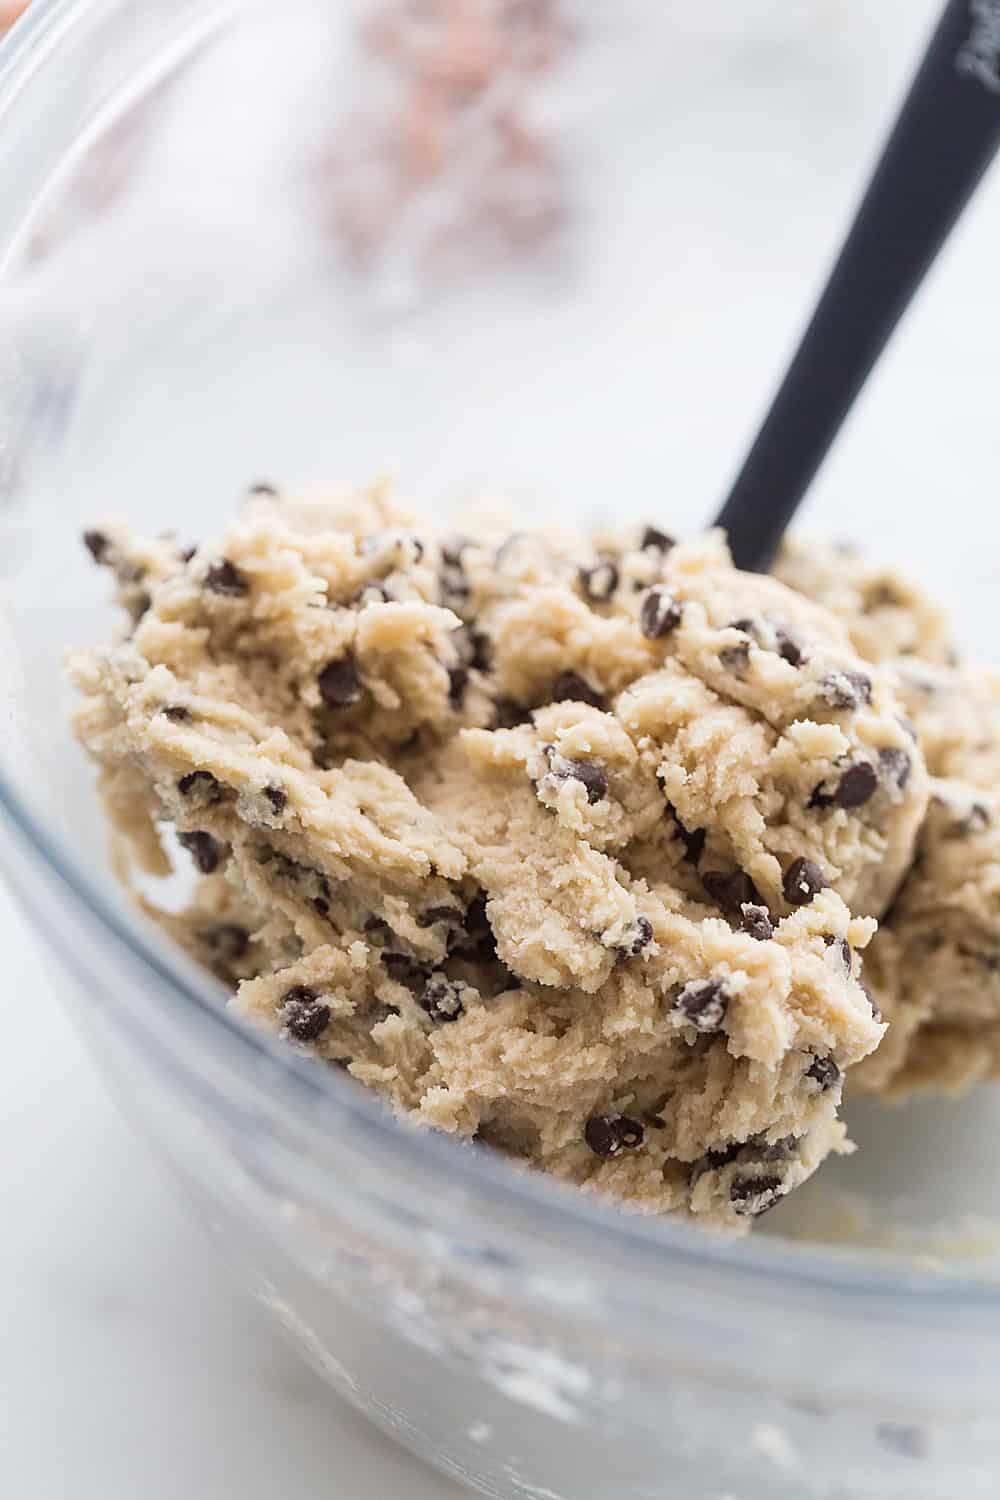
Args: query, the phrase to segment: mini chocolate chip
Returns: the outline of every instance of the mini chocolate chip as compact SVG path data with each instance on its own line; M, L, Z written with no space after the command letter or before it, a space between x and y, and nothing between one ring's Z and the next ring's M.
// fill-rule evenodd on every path
M363 687L352 658L348 655L330 662L318 675L317 682L321 696L326 706L332 709L342 709L356 704L362 696Z
M428 970L408 955L394 952L382 952L381 961L392 979L412 989L426 980Z
M800 906L808 904L827 884L823 871L815 862L800 856L788 867L783 880L783 890L785 898L789 905Z
M593 1116L586 1122L583 1139L594 1154L604 1159L614 1158L624 1150L635 1150L643 1144L645 1130L642 1122L630 1117Z
M509 729L530 722L532 712L508 697L499 697L494 700L493 727L499 729Z
M878 785L878 774L870 761L857 761L842 774L832 799L835 805L843 809L849 809L861 806L870 800Z
M883 775L892 779L900 790L904 789L908 782L912 766L911 758L902 748L888 747L879 750L879 764Z
M713 1033L720 1029L728 1008L729 996L723 983L713 979L689 981L679 993L674 1003L674 1008L701 1033Z
M429 977L419 998L419 1004L436 1023L445 1023L457 1020L464 1012L462 997L463 986L452 980L442 973L436 972Z
M395 939L395 934L385 919L375 913L369 913L364 920L363 925L364 932L385 942Z
M733 1142L723 1147L710 1149L700 1158L693 1163L690 1171L689 1184L692 1189L699 1179L708 1171L718 1170L733 1162L738 1157L746 1142Z
M257 495L273 497L278 497L280 491L272 483L265 481L257 481L247 486L247 492L252 495Z
M733 1178L730 1187L730 1200L736 1213L742 1216L758 1217L772 1209L784 1194L782 1178L772 1174L767 1174L760 1176L738 1175Z
M486 895L480 894L473 898L466 911L464 921L465 937L461 944L456 944L456 951L473 951L487 958L496 958L496 939L487 915Z
M825 1092L839 1083L841 1076L841 1070L835 1061L830 1057L816 1056L806 1072L806 1076L817 1083L821 1092Z
M642 635L648 640L656 640L672 632L681 623L682 615L681 607L666 588L657 586L650 589L643 599L639 613L639 624Z
M579 573L581 586L585 596L590 601L596 603L607 603L618 588L620 575L617 563L611 557L604 557L590 568L580 568Z
M263 794L270 804L275 814L280 814L284 809L287 803L287 793L283 788L277 785L268 785L263 788Z
M558 677L553 687L551 697L551 702L578 701L599 708L604 708L604 698L580 676L572 671L565 671Z
M872 694L872 683L869 677L862 673L837 669L826 676L820 685L823 698L834 708L846 710L855 710L871 702Z
M110 546L109 538L103 532L96 530L88 530L83 533L82 541L96 564L105 564L108 560L108 553Z
M673 821L678 835L685 847L684 861L697 865L701 857L706 840L706 830L703 828L690 831L685 827L672 803L667 802L666 807L667 812Z
M814 788L811 794L807 805L809 809L825 809L833 805L834 799L833 795L828 793L823 790L823 784L821 783Z
M560 757L558 767L549 773L557 780L573 779L580 782L586 789L588 803L594 805L606 796L608 787L606 774L602 767L590 761Z
M318 1039L327 1028L331 1015L330 1007L319 1000L316 992L307 986L297 985L287 991L281 1002L283 1024L288 1033L298 1041L306 1042Z
M709 896L721 909L735 915L741 912L744 904L760 904L759 894L751 878L740 869L732 872L706 871L701 876L702 885Z
M731 646L724 647L719 653L719 663L728 671L735 675L740 676L745 672L749 662L750 647L749 642L744 641Z
M471 653L469 659L469 664L472 668L484 672L489 672L492 667L492 644L488 635L481 631L469 630L469 639Z
M799 667L804 659L803 649L797 641L781 627L775 627L775 637L778 653L781 658L794 667Z
M646 526L643 532L640 544L640 550L654 550L665 554L675 546L675 538L653 526Z
M177 787L182 796L188 797L194 792L198 792L203 802L210 803L218 802L222 796L222 788L218 780L211 772L204 770L196 770L183 776L178 780Z
M199 936L202 941L216 956L224 961L234 961L244 956L249 948L249 935L245 928L233 923L219 923L200 932Z
M741 905L741 926L743 931L758 941L766 941L772 937L774 929L769 913L766 907L747 902Z
M882 1018L881 1011L872 992L868 986L864 981L859 979L858 982L861 989L865 995L870 1006L873 1019L877 1022L881 1022Z
M189 709L182 705L167 705L162 708L161 712L163 716L174 722L184 722L190 719L191 715Z
M851 947L846 939L827 934L824 938L824 944L828 947L836 945L844 967L847 974L851 974L853 966L853 956Z
M705 1162L710 1169L717 1169L729 1164L736 1159L746 1142L735 1141L723 1147L709 1149L701 1160Z
M204 587L212 592L229 597L243 597L249 592L249 582L241 571L228 559L224 558L210 566L204 578Z
M453 925L462 924L465 914L461 909L455 906L441 905L428 908L416 917L418 927L425 928L443 922Z
M616 950L624 957L638 956L653 941L653 930L650 922L644 915L639 915L636 919L634 925L634 934L622 945Z
M310 905L321 915L326 917L329 913L329 901L322 897L316 897L311 899Z
M463 666L456 666L448 669L448 698L450 706L457 711L462 707L469 678L469 670Z
M177 836L179 844L191 854L195 864L201 873L210 874L217 868L220 856L219 847L211 835L203 831L179 832Z

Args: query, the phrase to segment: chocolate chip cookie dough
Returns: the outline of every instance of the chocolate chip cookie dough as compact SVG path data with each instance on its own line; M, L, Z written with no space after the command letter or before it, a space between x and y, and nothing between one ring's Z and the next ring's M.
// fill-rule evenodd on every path
M803 589L840 616L860 654L891 669L931 774L929 811L919 835L911 869L884 917L866 958L865 976L890 1027L883 1043L855 1074L858 1084L898 1097L923 1088L958 1092L1000 1070L1000 673L961 664L944 612L908 579L844 549L806 546L792 539L786 544L775 570L791 587Z
M908 872L927 812L928 776L890 666L864 661L836 615L772 579L737 574L718 534L680 545L651 525L589 537L440 535L400 514L378 489L347 503L301 503L258 492L225 536L191 551L107 527L86 538L96 559L114 570L131 629L120 645L76 655L71 670L85 697L77 729L98 765L122 874L189 868L193 886L181 910L143 906L231 988L238 1012L381 1093L407 1119L484 1142L644 1213L675 1211L736 1228L772 1206L846 1143L838 1112L845 1074L875 1051L886 1029L862 976L862 953Z

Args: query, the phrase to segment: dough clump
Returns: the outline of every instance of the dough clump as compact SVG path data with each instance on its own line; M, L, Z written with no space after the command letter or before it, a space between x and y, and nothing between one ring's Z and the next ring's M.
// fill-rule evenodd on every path
M860 1085L898 1098L922 1089L957 1093L986 1078L1000 1076L1000 673L962 664L943 610L907 578L842 548L807 545L792 538L785 546L774 571L792 588L803 590L839 616L861 656L891 670L930 773L930 801L908 874L882 919L866 958L865 977L889 1026L885 1040L854 1076Z
M778 567L789 583L736 572L718 533L680 544L650 525L583 536L445 534L413 521L376 488L356 498L303 502L257 493L222 538L191 550L108 526L86 537L95 559L113 569L131 627L121 643L75 655L70 668L84 697L76 728L98 767L119 869L148 913L228 986L239 1013L379 1092L406 1119L483 1142L642 1213L680 1212L732 1228L744 1227L848 1145L838 1111L845 1077L855 1067L881 1087L919 1056L932 999L903 1000L904 987L935 973L916 943L930 941L939 968L961 953L968 983L950 989L949 1026L978 1027L984 1013L963 882L983 892L976 943L997 945L984 885L994 869L992 802L984 825L966 793L969 749L901 684L897 657L953 675L941 623L928 605L898 605L889 660L853 586L843 597L789 553ZM151 880L184 867L192 882L181 909L151 901ZM869 991L861 958L887 908L891 914ZM919 719L934 754L930 783L911 719ZM881 1008L899 1031L902 1061L887 1041Z

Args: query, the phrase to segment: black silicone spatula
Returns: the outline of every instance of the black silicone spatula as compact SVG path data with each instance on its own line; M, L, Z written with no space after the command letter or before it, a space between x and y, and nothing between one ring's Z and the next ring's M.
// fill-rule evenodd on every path
M1000 0L950 0L929 46L824 291L765 420L717 521L727 532L737 566L762 571L770 564L787 524L825 456L866 377L1000 143Z

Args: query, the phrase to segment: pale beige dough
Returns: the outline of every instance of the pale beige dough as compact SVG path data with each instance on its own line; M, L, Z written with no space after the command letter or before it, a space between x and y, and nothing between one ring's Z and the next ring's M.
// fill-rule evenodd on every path
M923 665L953 666L957 658L946 612L917 584L896 568L880 565L850 544L825 543L792 535L786 538L774 568L776 578L832 612L845 624L857 652L868 661L895 661L900 658L917 657Z
M927 806L928 778L890 665L862 662L844 623L773 579L736 574L718 535L675 546L640 527L594 537L444 537L398 513L378 489L341 503L255 497L223 538L190 554L107 527L90 545L115 572L134 626L121 644L76 655L71 670L84 696L77 729L98 764L120 867L158 875L193 860L198 883L182 912L149 912L233 989L235 1009L377 1090L407 1119L480 1140L642 1212L678 1211L739 1228L810 1175L829 1152L846 1148L838 1112L843 1076L875 1050L885 1029L861 980L861 953L908 871Z
M877 1054L866 1061L857 1078L864 1085L898 1095L929 1087L955 1092L996 1073L1000 1062L1000 827L996 799L964 781L932 780L931 804L918 843L916 861L885 924L872 944L865 974L891 1026Z
M913 865L869 949L864 974L890 1027L884 1042L854 1075L860 1085L899 1097L924 1088L957 1093L982 1079L1000 1076L1000 674L990 668L960 665L944 611L909 579L853 553L792 540L787 542L776 566L777 575L838 613L860 653L892 670L932 777L929 810L917 842Z

